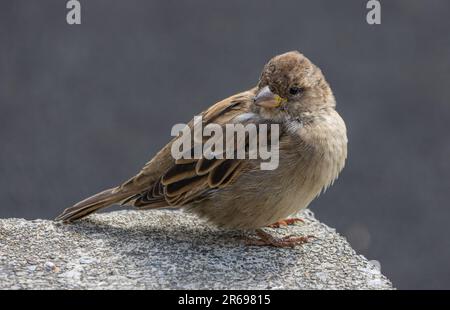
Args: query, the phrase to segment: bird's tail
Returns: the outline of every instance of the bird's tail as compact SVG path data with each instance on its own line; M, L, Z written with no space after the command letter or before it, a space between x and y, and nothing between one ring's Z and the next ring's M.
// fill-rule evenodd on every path
M118 188L112 188L103 191L81 201L71 207L66 209L55 219L56 221L71 222L78 220L90 214L99 210L107 207L115 203L118 203L127 198L130 194L122 191Z

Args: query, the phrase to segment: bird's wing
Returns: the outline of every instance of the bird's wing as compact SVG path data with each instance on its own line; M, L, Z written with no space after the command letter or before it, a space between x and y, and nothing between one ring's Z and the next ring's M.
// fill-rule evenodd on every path
M171 154L171 147L176 138L164 147L152 160L148 162L138 174L119 187L125 192L137 193L121 203L138 207L155 208L166 206L180 206L204 199L210 193L216 190L227 186L237 179L249 164L249 160L229 159L174 159ZM228 123L236 122L235 117L242 114L249 113L255 93L255 88L251 90L237 94L215 104L201 114L203 121L203 126L213 123L222 126ZM188 125L191 130L193 129L193 119Z

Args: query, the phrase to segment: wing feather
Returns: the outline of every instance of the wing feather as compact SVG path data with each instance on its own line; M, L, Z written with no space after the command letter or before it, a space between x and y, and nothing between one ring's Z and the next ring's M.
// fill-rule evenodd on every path
M227 186L237 179L244 170L247 161L236 159L208 159L204 158L196 159L181 159L175 160L171 157L170 148L173 140L147 164L137 176L124 183L123 187L130 186L136 187L140 190L138 194L128 199L123 203L128 203L138 207L151 208L164 206L180 206L208 198L210 194ZM249 113L255 90L253 89L228 98L214 105L202 113L204 125L214 123L224 126L241 114ZM188 125L193 129L193 120Z

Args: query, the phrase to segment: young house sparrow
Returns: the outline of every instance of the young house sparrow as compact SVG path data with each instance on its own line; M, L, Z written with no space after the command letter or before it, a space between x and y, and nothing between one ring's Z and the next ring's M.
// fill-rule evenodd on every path
M347 140L345 123L335 109L335 98L320 69L299 52L293 51L272 58L265 66L256 87L223 100L213 105L201 114L204 124L215 123L223 126L228 123L260 123L279 124L279 167L273 170L260 170L259 160L243 159L174 159L171 155L171 147L176 138L163 147L142 169L139 173L121 185L101 192L80 202L64 211L56 220L71 222L116 203L133 206L142 209L152 209L168 207L181 207L221 227L233 229L255 229L259 238L252 244L280 246L292 246L305 242L307 237L292 237L276 238L261 229L306 208L312 200L333 183L344 166L347 154Z

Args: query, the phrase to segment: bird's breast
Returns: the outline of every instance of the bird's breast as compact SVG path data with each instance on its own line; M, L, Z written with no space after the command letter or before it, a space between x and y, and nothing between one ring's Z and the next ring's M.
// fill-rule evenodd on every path
M334 109L315 116L312 121L298 128L296 133L300 141L299 145L300 151L305 156L300 156L300 161L305 161L300 163L300 168L307 170L310 177L309 182L321 187L319 191L325 189L332 184L344 167L347 156L347 142L346 127L344 122L338 113Z

